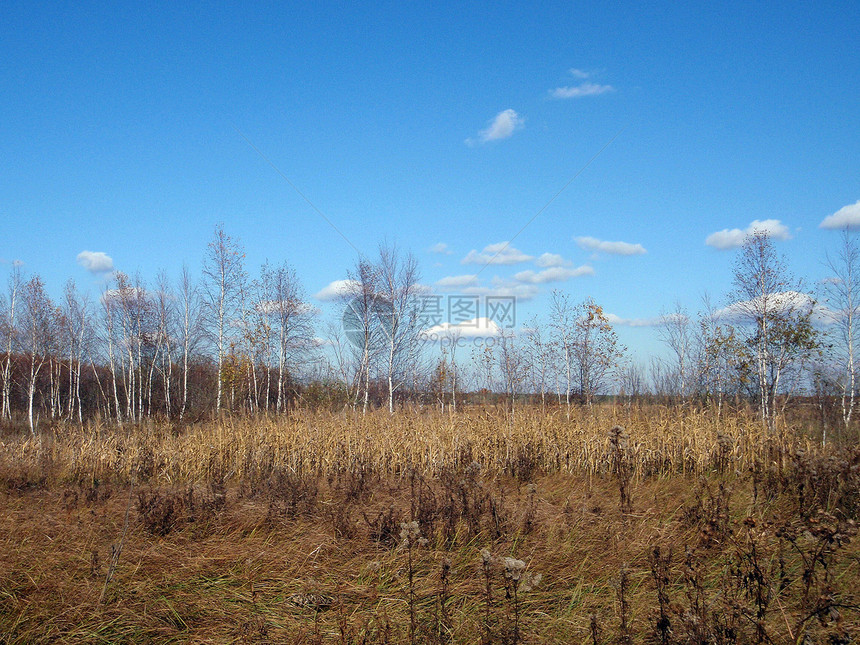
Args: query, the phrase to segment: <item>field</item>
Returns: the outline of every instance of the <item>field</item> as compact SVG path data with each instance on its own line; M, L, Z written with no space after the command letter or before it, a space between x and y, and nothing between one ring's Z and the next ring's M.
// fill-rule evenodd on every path
M858 600L860 553L854 540L860 490L860 452L854 447L821 447L790 427L767 435L754 417L657 406L598 406L568 415L562 410L474 408L453 415L430 411L359 415L298 411L283 419L231 418L189 426L58 426L35 439L9 429L0 444L0 643L83 642L342 643L848 643L860 638Z

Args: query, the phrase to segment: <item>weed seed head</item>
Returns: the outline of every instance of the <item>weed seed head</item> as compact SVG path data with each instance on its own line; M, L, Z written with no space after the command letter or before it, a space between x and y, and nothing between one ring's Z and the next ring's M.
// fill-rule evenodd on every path
M515 581L519 581L526 566L526 562L510 557L504 557L505 578L506 577Z
M416 543L422 546L426 545L428 541L421 536L420 527L418 521L413 520L409 522L401 522L400 527L401 527L400 536L402 543L408 547L412 547Z

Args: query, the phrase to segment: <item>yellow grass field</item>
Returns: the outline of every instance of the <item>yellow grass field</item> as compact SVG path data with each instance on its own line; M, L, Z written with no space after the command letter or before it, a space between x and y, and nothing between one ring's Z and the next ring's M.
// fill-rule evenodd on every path
M855 448L820 448L786 427L768 436L755 418L665 407L598 406L568 415L562 410L474 408L456 414L422 411L361 415L298 411L285 418L231 418L190 426L59 426L35 439L7 432L0 446L0 643L198 643L748 643L854 642L860 635L857 591L860 567L854 535L860 497L860 452Z

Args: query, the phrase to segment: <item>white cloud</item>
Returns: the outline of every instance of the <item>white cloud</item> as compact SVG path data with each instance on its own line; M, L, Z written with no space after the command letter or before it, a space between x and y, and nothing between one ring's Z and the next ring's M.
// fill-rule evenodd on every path
M478 133L478 141L481 143L508 138L517 130L522 128L524 124L524 118L511 108L498 113L486 129L482 130ZM470 138L465 141L469 145L473 145L475 141Z
M574 68L570 68L569 72L574 78L581 79L585 79L590 77L590 73L580 69Z
M514 279L523 283L536 284L543 284L551 282L562 282L575 277L594 274L594 269L588 265L583 265L574 269L563 267L551 267L539 272L528 270L520 272L514 275Z
M103 291L100 297L101 303L114 302L120 302L123 300L130 302L137 300L145 301L151 299L152 295L141 287L136 287L128 286L122 289L113 288Z
M614 314L610 313L606 315L610 324L619 326L636 327L657 327L674 320L681 319L689 322L688 317L676 313L650 318L623 318Z
M330 283L314 295L315 299L325 302L330 301L334 301L358 292L359 284L354 280L346 279L348 280L337 280Z
M538 267L545 268L566 266L570 266L572 262L563 258L560 254L544 253L536 259L535 263Z
M437 340L441 338L447 338L458 337L462 338L493 337L497 336L501 333L501 329L495 321L485 317L480 317L454 324L446 322L434 326L422 331L421 336L426 339L431 340Z
M640 244L635 244L619 241L615 242L607 241L603 241L596 238L586 236L575 238L576 243L583 249L610 254L628 256L646 254L646 249Z
M617 314L607 313L606 317L610 325L636 327L652 327L660 325L662 321L660 318L634 319L624 318L615 315Z
M439 254L450 255L453 253L448 247L446 243L439 242L430 247L429 250L430 253Z
M741 247L748 236L757 231L764 232L773 240L787 240L792 238L788 228L777 219L769 219L765 220L753 220L746 229L725 229L710 234L705 241L706 245L722 250L737 248Z
M535 285L501 279L497 276L493 278L492 287L482 286L477 286L467 287L462 290L463 294L468 295L508 297L514 297L520 300L530 300L538 294L539 288Z
M577 86L571 86L559 87L550 91L550 95L554 98L559 99L582 98L582 97L595 96L614 91L614 87L610 85L602 85L589 82L584 82Z
M460 287L476 285L478 281L476 274L466 274L468 275L447 276L437 281L436 285L441 288L458 288Z
M85 250L77 255L77 262L87 270L92 273L106 273L112 271L114 267L112 258L103 252L94 252Z
M819 227L825 229L836 229L855 228L860 227L860 199L854 204L850 204L843 207L833 214L828 216L820 223Z
M301 315L317 315L322 312L315 306L305 303L292 301L278 300L265 300L256 303L254 307L259 313L271 315L281 311L293 313Z
M525 254L513 247L507 242L500 242L486 246L480 253L473 249L461 260L461 264L481 264L485 265L490 264L509 265L531 261L533 257Z
M826 325L834 323L839 318L840 314L816 301L808 294L795 291L782 292L769 294L766 301L761 297L752 300L735 302L713 313L713 318L738 323L750 322L754 315L762 311L775 315L786 315L794 313L803 314L810 313L814 322Z

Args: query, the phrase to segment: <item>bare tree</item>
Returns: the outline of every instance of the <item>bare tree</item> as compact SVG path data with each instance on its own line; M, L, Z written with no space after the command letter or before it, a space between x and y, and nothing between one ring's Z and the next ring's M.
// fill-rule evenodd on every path
M259 307L267 314L273 332L277 363L277 380L276 411L281 412L286 409L286 379L290 372L302 358L306 357L313 344L314 339L312 322L313 310L307 302L302 287L294 270L285 262L273 269L267 265L263 267L261 279L264 297Z
M683 402L689 394L692 346L692 335L690 329L690 319L687 311L678 302L672 312L664 312L661 316L661 321L658 331L659 339L667 345L673 355L673 364L670 372L675 382L672 393L677 395Z
M498 364L508 399L510 412L514 413L515 400L527 375L528 364L517 338L513 331L503 329L497 338L496 348Z
M12 264L12 269L8 279L7 286L8 300L4 302L4 312L2 324L0 328L0 338L2 338L5 351L0 377L2 377L2 408L0 408L0 417L11 420L11 396L13 351L17 345L18 330L16 326L16 310L24 281L21 273L20 264L16 262Z
M633 402L638 400L646 391L644 371L641 365L632 361L627 361L620 371L620 379L621 393L625 396L628 410Z
M481 345L475 344L472 349L471 354L472 361L475 366L476 374L476 380L485 392L485 403L486 403L490 392L494 389L493 376L495 369L495 359L492 347L486 344Z
M183 267L179 282L180 343L182 348L182 389L179 417L180 421L184 419L188 403L188 379L190 364L190 358L199 341L200 335L200 300L198 290L191 277L187 267Z
M607 380L617 368L626 348L619 344L616 334L602 308L590 298L577 306L573 334L573 359L577 370L579 391L584 403L590 406L593 402L594 397L605 385Z
M767 234L762 231L755 231L745 241L733 270L735 290L732 295L735 301L730 307L744 324L740 329L744 330L746 344L753 350L761 421L772 432L777 414L784 408L802 370L818 346L817 335L811 321L814 303L803 291L800 283L792 278L783 261L776 253ZM782 378L793 368L796 377L793 383L784 384ZM783 396L783 405L779 411L776 407L776 397L780 392Z
M229 342L229 324L236 311L241 285L245 279L244 262L245 255L239 242L226 234L222 226L218 225L208 249L203 268L204 283L203 298L210 335L215 345L218 371L216 403L216 414L220 412L222 404L222 373Z
M102 310L102 322L104 330L104 338L108 354L108 362L111 375L112 393L116 421L121 426L123 421L123 417L119 399L118 371L117 364L119 360L117 313L119 308L117 304L116 291L106 287L103 291L101 298Z
M748 378L749 370L744 369L744 365L750 362L748 349L741 341L733 325L721 320L718 313L714 308L709 297L706 293L703 297L704 312L700 313L695 343L697 363L698 386L700 394L710 403L716 403L717 418L720 418L725 396L733 390L737 392L742 381Z
M64 306L63 319L67 326L66 332L68 352L69 370L69 386L66 418L71 419L77 411L78 423L83 424L83 414L81 396L81 375L85 354L89 353L91 333L91 307L88 295L79 293L73 280L69 280L66 285L64 293Z
M462 333L461 327L453 326L447 330L446 336L448 340L442 340L443 343L448 341L448 353L450 356L450 367L449 372L451 396L451 411L456 413L457 405L457 392L460 387L460 378L461 372L460 367L457 362L457 350L460 344Z
M550 308L550 325L555 346L560 353L561 363L561 368L566 386L565 399L568 421L570 418L571 393L573 385L573 364L575 339L574 338L577 313L576 308L571 302L569 295L557 290L553 290Z
M157 368L161 378L162 385L164 413L167 418L171 418L172 410L171 386L173 379L173 341L175 337L174 325L176 317L176 298L166 272L160 271L157 280L157 287L154 295L155 321L155 352L152 362L152 368ZM151 400L151 383L152 369L150 375L150 402Z
M144 369L144 353L146 349L148 360L150 345L154 336L155 323L154 309L148 295L146 285L140 275L136 275L133 280L120 271L116 276L116 288L107 293L107 297L115 301L115 306L111 309L118 317L118 329L121 333L118 346L125 398L125 415L128 419L140 421L143 417L144 407L144 397L147 391L147 381Z
M33 276L23 287L22 294L23 315L22 325L24 333L24 348L29 360L29 372L27 382L28 408L28 420L31 433L34 437L37 429L34 417L34 401L38 379L41 370L50 357L52 348L52 339L54 335L55 308L44 288L44 284L39 276Z
M849 427L857 401L857 348L860 319L860 249L856 240L847 229L843 232L841 246L836 257L827 256L826 265L833 274L825 284L825 289L831 309L834 310L835 336L836 343L833 349L838 363L837 369L839 374L836 380L840 391L842 418L845 429Z
M379 249L378 275L381 300L379 310L386 343L386 364L389 413L394 413L394 394L403 382L404 359L413 359L418 339L418 295L420 277L416 260L410 252L401 256L396 247L383 244Z
M528 324L525 333L527 361L532 375L532 387L536 389L540 395L542 410L546 405L546 395L548 387L548 382L552 368L553 348L538 318L534 316Z
M353 287L343 296L348 300L343 319L347 334L357 354L358 373L353 406L356 407L363 392L362 411L366 414L369 403L370 377L373 366L384 346L384 334L379 309L381 305L379 297L379 275L377 266L364 259L359 259L356 264L354 272L349 276Z

